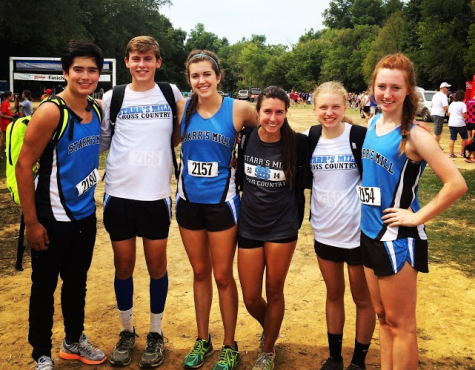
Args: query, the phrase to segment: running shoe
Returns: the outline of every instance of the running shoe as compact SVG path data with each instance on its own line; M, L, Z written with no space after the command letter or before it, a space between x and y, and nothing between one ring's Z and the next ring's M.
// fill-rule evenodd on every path
M261 352L258 356L257 360L252 370L273 370L274 368L274 363L275 353L270 353Z
M138 365L142 368L153 368L157 367L163 363L164 359L164 340L163 336L158 333L154 332L149 332L147 336L146 348Z
M475 162L475 158L467 158L466 157L465 162L470 163L474 163Z
M365 368L362 368L355 364L354 363L350 363L350 365L344 370L365 370Z
M54 361L51 357L44 355L38 359L35 369L36 370L54 370Z
M265 342L265 335L264 331L263 331L260 337L260 341L258 351L258 353L261 353Z
M64 338L60 351L60 358L68 360L78 360L86 364L94 365L96 364L100 364L106 361L107 358L103 352L92 344L83 332L80 337L78 342L68 344Z
M457 157L454 153L450 153L449 158L457 158Z
M321 364L323 365L320 370L343 370L343 359L337 360L332 357L330 357L326 360L323 360Z
M212 370L231 370L235 369L240 359L240 355L238 349L237 343L235 341L235 349L227 345L223 345L221 349L221 353L218 361Z
M460 152L460 155L463 159L465 156L464 152Z
M207 341L199 338L195 341L194 346L185 358L184 363L184 369L194 369L199 368L204 365L204 360L209 357L214 353L213 345L212 344L211 337L210 334Z
M110 358L111 365L116 366L126 366L130 364L131 360L131 352L134 347L135 343L135 337L139 337L135 332L135 327L133 333L125 330L120 332L119 339L116 345Z

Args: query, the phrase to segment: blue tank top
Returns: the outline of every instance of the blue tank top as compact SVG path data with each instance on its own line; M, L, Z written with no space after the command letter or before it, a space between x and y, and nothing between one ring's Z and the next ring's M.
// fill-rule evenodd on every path
M181 150L180 176L178 183L178 195L182 198L195 203L216 204L231 200L236 196L235 169L230 167L230 163L235 156L235 149L237 133L233 123L233 105L234 99L224 98L221 106L217 113L209 119L205 119L196 112L192 114L185 136L182 141ZM185 125L185 114L181 122L181 133L183 137ZM188 100L186 107L190 104Z
M91 122L83 124L72 118L68 123L64 134L56 145L48 144L40 159L36 190L36 205L38 217L62 221L70 221L79 220L91 215L95 212L95 202L94 197L95 183L100 180L98 176L100 137L100 120L94 109ZM73 139L69 139L70 124L74 124Z
M362 149L362 163L363 167L362 188L379 188L381 205L374 205L362 204L361 221L361 229L368 237L380 241L390 241L409 237L426 240L427 238L423 224L413 227L387 227L381 218L386 208L401 208L406 209L410 208L416 213L420 208L417 196L419 179L426 165L426 161L415 162L407 158L405 154L399 155L398 149L401 138L400 126L383 136L377 136L375 125L381 115L377 115L370 123Z

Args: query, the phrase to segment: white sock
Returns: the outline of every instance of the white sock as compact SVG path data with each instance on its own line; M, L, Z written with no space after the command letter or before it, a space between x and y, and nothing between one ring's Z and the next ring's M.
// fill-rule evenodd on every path
M161 336L162 334L162 327L161 327L163 316L163 311L162 313L156 314L150 313L150 327L149 332L155 332L160 334Z
M124 311L120 311L119 309L119 316L121 323L121 331L125 330L133 333L134 329L133 328L133 308L129 308L131 309Z

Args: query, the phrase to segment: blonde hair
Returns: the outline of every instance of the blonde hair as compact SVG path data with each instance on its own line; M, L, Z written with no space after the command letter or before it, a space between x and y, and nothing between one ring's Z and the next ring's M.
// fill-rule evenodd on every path
M329 81L321 84L322 85L317 86L313 93L312 101L312 105L315 110L316 106L317 96L322 93L329 93L341 95L346 108L348 105L348 93L344 87L340 82L336 81ZM353 124L352 120L345 115L341 121Z

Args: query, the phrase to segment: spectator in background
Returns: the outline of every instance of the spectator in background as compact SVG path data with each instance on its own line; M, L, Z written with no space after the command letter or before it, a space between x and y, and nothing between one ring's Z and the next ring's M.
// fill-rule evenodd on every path
M5 142L6 136L6 131L7 127L13 119L13 117L10 103L13 99L13 93L10 91L6 91L2 96L2 101L0 111L0 126L1 130L0 145L0 159L3 159L3 146Z
M450 105L448 109L448 113L449 117L448 124L450 132L450 138L449 147L450 153L449 157L454 158L458 157L454 154L454 143L457 138L457 134L459 134L462 140L461 145L461 149L460 156L464 158L464 150L468 136L467 127L465 122L466 118L466 105L464 102L465 92L462 90L458 90L455 95L454 101Z
M369 92L367 91L366 90L363 94L363 96L361 102L363 108L363 112L366 120L369 120L370 116L370 101L371 101Z
M468 99L466 103L467 112L466 113L466 124L468 132L468 137L469 139L473 137L472 132L475 128L475 99L472 95L472 98Z
M22 97L23 101L18 105L21 107L23 116L27 116L33 114L33 108L32 103L31 92L28 90L24 90L22 94Z
M444 81L440 86L440 91L435 94L432 100L431 117L434 124L434 137L437 142L440 146L440 139L443 127L445 115L448 109L448 96L447 98L448 89L451 85Z
M368 118L368 120L375 116L376 112L377 106L378 105L375 99L375 98L374 94L371 94L370 97L370 114Z
M51 89L46 89L44 94L41 97L42 102L43 100L48 98L48 97L52 96L53 93Z

